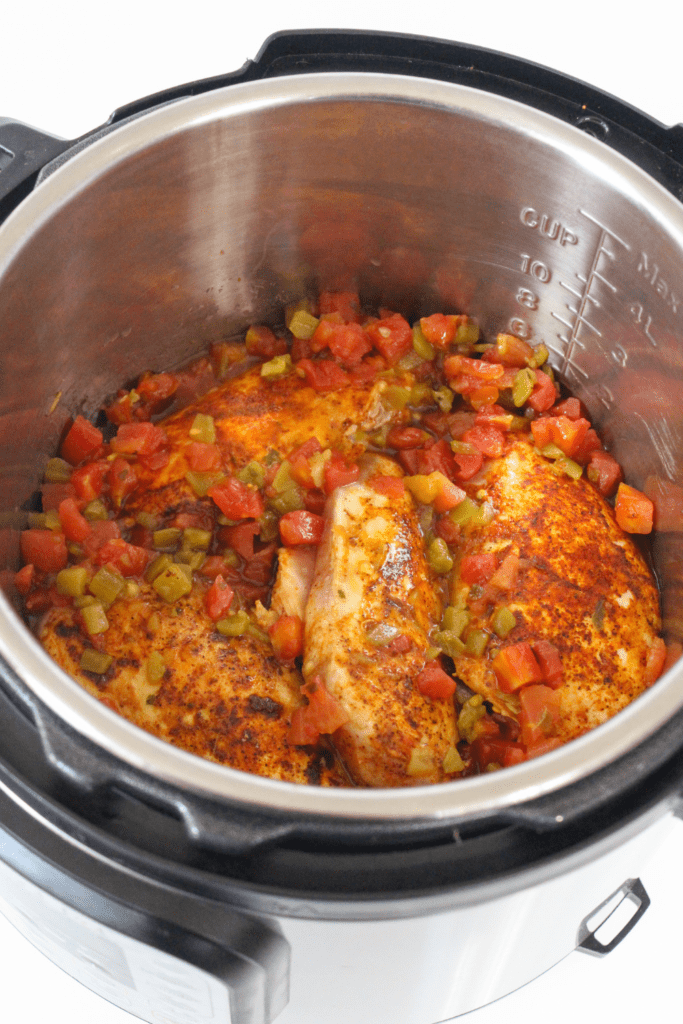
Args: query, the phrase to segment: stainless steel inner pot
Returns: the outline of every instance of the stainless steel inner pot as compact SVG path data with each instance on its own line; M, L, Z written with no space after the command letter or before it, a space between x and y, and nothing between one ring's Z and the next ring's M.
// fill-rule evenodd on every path
M167 104L118 126L57 165L0 228L0 457L3 566L9 571L18 566L18 536L44 466L72 415L94 416L104 399L145 370L178 367L210 342L277 315L283 305L311 289L356 286L367 303L391 306L413 316L438 311L464 311L478 318L485 336L504 330L549 347L553 366L586 408L631 483L655 498L659 522L651 551L661 588L667 638L682 638L683 464L683 207L651 175L583 131L517 101L458 84L387 74L333 72L248 82ZM192 793L268 808L349 819L466 820L565 789L614 762L661 729L683 705L683 662L615 719L558 751L503 772L436 787L397 791L326 791L253 777L201 760L150 737L93 700L49 660L7 600L0 605L0 652L9 666L54 714L126 765Z

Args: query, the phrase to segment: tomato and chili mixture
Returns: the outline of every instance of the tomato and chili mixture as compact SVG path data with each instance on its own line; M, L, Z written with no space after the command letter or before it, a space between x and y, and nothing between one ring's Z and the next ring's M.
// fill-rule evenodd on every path
M328 393L380 378L387 383L382 399L392 410L392 423L366 435L356 431L354 452L381 452L399 461L405 476L375 476L371 485L390 498L410 491L421 513L429 565L443 582L445 612L433 634L425 665L411 683L430 701L457 701L459 742L448 770L466 775L516 764L553 748L564 668L552 637L508 643L516 617L499 597L511 589L518 567L513 554L501 560L489 552L458 557L460 535L487 525L493 512L466 494L463 486L504 453L510 438L526 434L558 474L588 478L601 495L614 501L617 522L626 533L647 534L653 529L653 506L647 497L624 482L621 467L603 446L578 398L562 396L544 348L502 332L492 343L481 340L478 325L467 316L435 313L411 323L400 313L382 308L375 316L364 313L357 294L327 292L287 310L285 327L250 326L243 347L266 381L295 373L317 392ZM186 481L211 514L179 517L171 526L143 513L130 517L126 503L137 487L139 469L162 471L170 457L163 415L189 404L234 371L234 347L220 342L204 357L178 373L145 373L133 388L121 391L103 410L100 427L77 415L45 470L41 511L32 513L20 539L23 566L14 578L29 618L58 605L74 605L87 643L81 669L104 678L113 660L107 653L107 608L138 593L143 580L170 604L199 587L208 617L224 636L255 635L270 645L277 658L291 664L303 655L304 625L299 616L281 615L265 629L254 607L267 600L275 575L278 547L316 546L323 537L325 500L335 489L358 479L362 468L349 452L323 448L315 436L289 453L276 453L233 474L227 472L211 416L198 413L191 426ZM307 702L291 718L290 743L311 744L340 725L340 709L317 677L301 687ZM515 718L500 714L456 677L452 657L454 653L489 659L502 693L517 695L520 711ZM448 605L448 579L454 571L469 588L472 607L497 595L487 628L468 629L468 611ZM652 683L666 666L664 641L656 644L645 669Z

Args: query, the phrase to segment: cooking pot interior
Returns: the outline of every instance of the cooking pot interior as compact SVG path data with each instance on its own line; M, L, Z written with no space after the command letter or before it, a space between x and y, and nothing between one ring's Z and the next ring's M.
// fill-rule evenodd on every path
M18 537L45 466L73 415L95 416L104 400L145 370L175 369L217 339L238 335L249 323L275 320L287 302L320 289L357 288L368 306L387 306L413 317L438 311L467 313L477 318L487 341L503 330L547 346L559 377L580 399L632 485L646 491L656 503L657 529L651 551L661 587L667 638L683 636L683 343L680 330L683 253L683 209L662 187L602 143L544 114L463 87L376 75L310 75L240 86L169 105L117 128L58 167L0 230L0 470L2 474L2 565L8 577L18 564Z

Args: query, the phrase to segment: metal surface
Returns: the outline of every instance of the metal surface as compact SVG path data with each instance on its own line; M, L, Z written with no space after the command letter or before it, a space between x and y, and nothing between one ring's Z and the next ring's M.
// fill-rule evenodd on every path
M268 316L308 287L358 282L365 298L416 313L438 308L466 309L480 320L485 335L505 328L550 347L554 363L581 399L634 486L664 491L680 485L682 425L679 400L683 361L677 329L682 294L683 208L653 179L590 136L530 108L463 87L424 80L357 74L321 74L246 84L171 104L134 121L82 151L39 186L0 229L0 435L4 500L1 550L7 566L15 565L21 513L71 414L93 415L105 397L144 369L177 366L211 340ZM683 671L679 668L605 726L545 758L490 777L408 792L319 791L248 777L165 747L97 704L53 666L8 607L2 607L0 643L5 659L47 707L118 758L188 790L226 796L260 805L347 817L449 818L496 810L564 787L609 763L658 729L683 705ZM653 546L669 635L680 636L680 533L665 530Z

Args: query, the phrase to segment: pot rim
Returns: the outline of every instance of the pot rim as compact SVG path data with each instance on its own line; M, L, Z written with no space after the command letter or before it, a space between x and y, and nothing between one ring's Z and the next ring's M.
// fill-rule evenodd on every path
M55 664L27 628L16 629L18 617L6 599L0 594L0 654L36 698L77 733L133 769L152 776L187 794L315 817L444 822L490 816L566 788L619 760L652 736L683 707L683 660L652 687L609 721L545 756L498 772L437 785L391 790L364 790L309 787L248 774L194 756L144 732L98 702ZM649 215L683 249L683 206L647 173L602 142L548 114L514 100L458 84L368 72L331 72L289 76L238 84L171 102L119 124L64 161L23 201L0 228L0 279L29 237L92 182L114 166L168 137L209 123L291 104L356 100L431 106L509 128L510 123L537 141L571 154L572 159L602 178L618 182L622 193Z

